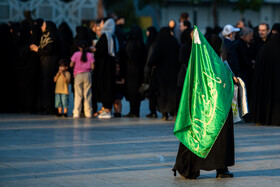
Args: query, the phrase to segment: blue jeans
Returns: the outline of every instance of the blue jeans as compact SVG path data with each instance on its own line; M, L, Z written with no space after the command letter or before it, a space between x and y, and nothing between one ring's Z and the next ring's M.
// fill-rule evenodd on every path
M64 108L68 108L69 106L69 95L65 94L55 94L55 108L63 107Z

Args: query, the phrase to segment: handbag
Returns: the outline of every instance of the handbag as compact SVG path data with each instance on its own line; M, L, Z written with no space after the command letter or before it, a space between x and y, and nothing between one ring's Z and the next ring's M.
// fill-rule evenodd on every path
M142 83L139 88L138 90L138 94L143 97L146 97L148 93L150 85L149 87L149 84L143 83Z
M242 119L240 118L240 114L238 104L238 86L236 85L234 85L234 93L232 101L232 105L233 119L233 123L236 123L241 121Z
M240 113L241 117L243 117L247 114L249 113L248 104L246 88L244 81L241 78L237 77L238 81L238 91L239 97L238 97L240 102L239 103Z

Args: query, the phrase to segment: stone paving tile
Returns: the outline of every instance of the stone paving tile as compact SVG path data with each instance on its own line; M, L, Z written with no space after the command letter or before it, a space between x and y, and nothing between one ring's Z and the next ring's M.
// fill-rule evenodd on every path
M142 117L138 119L128 119L124 118L107 120L59 118L51 116L9 114L0 114L0 186L98 186L134 187L153 186L238 186L280 186L280 127L271 127L255 126L251 124L235 124L235 140L236 162L235 166L228 168L234 173L235 177L231 179L215 179L215 171L201 171L201 175L198 180L185 180L179 176L174 177L171 170L175 160L179 142L172 133L174 121L151 120Z

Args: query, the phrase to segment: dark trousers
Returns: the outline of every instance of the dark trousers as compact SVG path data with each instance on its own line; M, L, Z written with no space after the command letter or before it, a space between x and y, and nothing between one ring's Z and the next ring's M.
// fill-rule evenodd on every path
M139 116L140 112L140 107L141 101L139 100L134 100L136 101L131 101L129 102L130 106L130 114L134 114Z
M149 99L149 107L150 111L152 114L156 114L157 102L157 98L155 96L151 96Z

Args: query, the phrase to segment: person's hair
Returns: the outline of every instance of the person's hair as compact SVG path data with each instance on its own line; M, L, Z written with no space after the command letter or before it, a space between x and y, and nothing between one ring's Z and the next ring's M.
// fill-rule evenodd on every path
M191 28L187 28L189 29L185 29L181 34L180 39L181 44L182 44L186 43L191 44L192 42L191 34L192 30Z
M97 24L100 24L103 19L102 18L98 18L96 21Z
M211 35L206 38L208 42L212 47L217 54L219 56L220 56L222 48L223 43L222 39L217 35L213 34Z
M181 12L180 18L183 20L187 20L189 18L189 14L187 12L183 12L182 14Z
M45 21L46 25L46 31L44 32L50 32L51 35L56 35L58 31L55 23L51 21Z
M149 50L149 48L152 44L155 40L156 42L157 34L158 34L157 30L154 26L150 26L152 27L147 28L148 33L149 31L149 36L147 37L147 41L146 45L147 43L147 47Z
M275 23L272 28L272 30L278 33L279 35L280 33L280 23Z
M265 23L260 23L259 26L261 25L265 25L268 31L270 29L269 24Z
M191 23L189 21L185 20L184 19L183 24L185 27L186 25L189 30L191 27Z
M44 21L43 19L39 18L35 20L34 23L34 24L39 26L40 27L41 27Z
M248 27L244 27L243 29L242 27L239 33L240 38L242 36L246 36L253 32L253 30L252 29Z
M82 53L81 60L83 62L87 62L87 48L88 46L86 41L80 41L78 45L78 47L82 49Z
M25 12L24 10L24 15L25 19L31 19L31 11L27 10Z
M108 19L111 19L109 17L105 17L103 19L102 17L102 21L105 23Z
M63 59L59 60L58 64L59 66L63 66L68 67L68 63L66 59Z

